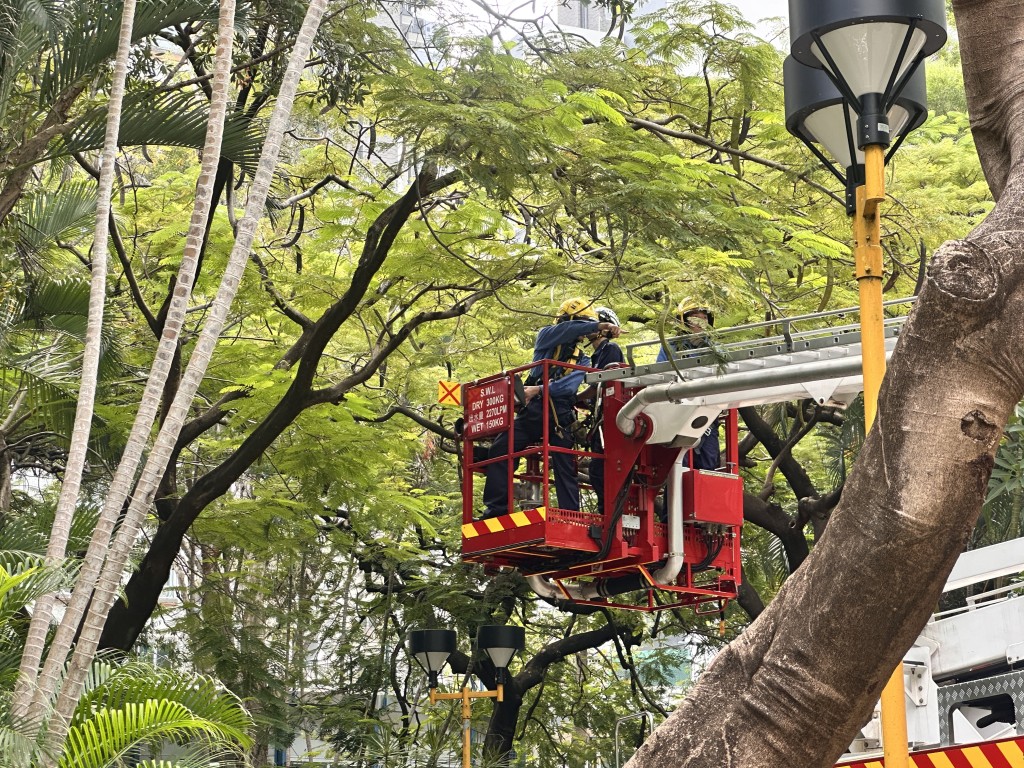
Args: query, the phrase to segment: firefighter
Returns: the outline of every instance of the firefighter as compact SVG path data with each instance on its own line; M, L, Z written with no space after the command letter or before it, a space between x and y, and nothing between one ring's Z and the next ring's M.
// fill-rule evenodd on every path
M573 447L572 425L576 418L575 411L576 395L585 375L584 371L555 366L549 367L549 392L543 397L543 366L536 366L531 370L522 394L524 402L514 421L514 437L513 454L522 451L529 445L543 441L545 420L548 425L549 445L568 448ZM600 321L591 301L578 297L565 300L559 308L553 324L540 330L535 341L533 361L551 359L588 367L590 360L581 347L581 343L592 334L605 333L614 338L619 335L619 327L611 322ZM551 452L550 462L554 469L558 508L569 510L580 510L579 488L574 458L570 453ZM487 466L483 498L485 508L480 515L483 519L507 514L509 494L507 462L496 462ZM493 440L489 453L489 459L508 455L508 434L503 432ZM515 458L513 470L519 463Z
M714 314L710 309L690 299L684 299L676 308L676 316L685 334L680 338L672 340L667 348L663 346L658 355L657 362L664 362L669 359L670 353L674 355L688 351L703 348L710 345L710 339L707 334L707 330L714 327Z
M709 308L689 299L684 299L676 308L676 315L686 335L669 342L670 349L663 346L658 355L657 362L664 362L668 360L670 351L675 356L687 357L686 352L709 347L712 343L707 331L714 327L714 314ZM694 457L693 468L700 470L718 470L721 460L720 435L720 419L715 419L709 426L697 447L693 449Z
M600 332L591 339L593 346L591 366L595 368L602 368L624 362L624 356L620 346L611 340L612 336L609 332ZM604 511L604 480L605 458L593 457L590 462L588 472L590 482L597 498L597 511L602 515ZM593 385L586 392L593 390L592 396L595 400L593 419L594 423L590 439L590 450L595 453L603 454L604 450L603 436L601 424L601 412L600 401L596 398L598 385ZM605 307L600 307L596 310L599 321L613 324L617 329L621 328L619 319L614 311Z

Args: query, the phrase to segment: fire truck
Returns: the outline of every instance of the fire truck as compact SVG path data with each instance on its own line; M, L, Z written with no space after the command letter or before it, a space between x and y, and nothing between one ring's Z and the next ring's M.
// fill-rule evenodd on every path
M586 383L597 388L588 432L601 429L604 451L550 445L547 423L542 440L510 455L491 455L489 444L501 434L514 446L517 379L536 365L510 370L464 385L461 441L463 502L462 519L462 559L493 569L516 568L542 598L579 604L650 611L688 606L700 613L721 614L740 586L743 488L738 465L738 407L810 398L820 403L849 403L862 389L860 340L855 308L740 326L716 333L713 345L678 352L665 362L651 362L663 342L628 344L624 366L586 372ZM963 608L935 614L903 662L911 763L918 768L1024 768L1024 593L1024 586L1013 582L967 597ZM1024 571L1024 539L964 553L949 577L946 592L999 583ZM581 465L604 460L604 508L599 510L586 473L580 473L581 509L558 509L550 483L553 454L568 453ZM881 731L877 709L839 764L851 768L882 768ZM476 512L483 476L493 464L508 474L506 514L481 520ZM723 425L722 465L713 469L694 469L693 452L716 419ZM890 355L902 328L909 301L887 302L886 355ZM543 392L560 363L543 360Z
M1024 570L1024 538L962 553L946 582L943 593L966 589L969 593L961 607L935 613L903 660L908 739L912 749L911 764L920 768L1023 768L1024 760L1024 583L1012 580ZM881 732L878 708L839 764L851 768L881 768Z

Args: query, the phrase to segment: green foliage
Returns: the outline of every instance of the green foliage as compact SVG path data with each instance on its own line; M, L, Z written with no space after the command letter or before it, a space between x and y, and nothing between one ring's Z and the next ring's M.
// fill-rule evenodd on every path
M65 6L61 28L60 44L44 73L40 93L41 103L53 99L79 82L82 78L95 77L98 67L116 53L123 4L98 0L76 0ZM217 4L208 0L140 0L136 5L136 13L132 33L134 43L169 27L191 21L215 21Z
M979 521L972 535L971 548L977 548L1017 538L1021 535L1024 505L1024 422L1024 405L1019 403L1004 430L1004 436L997 452L988 487L988 491Z
M246 274L191 417L216 416L180 451L160 493L161 524L188 531L181 554L181 606L162 613L175 638L151 628L144 639L183 667L191 664L250 703L257 747L319 731L354 761L436 763L459 744L458 722L445 707L424 712L421 677L403 653L403 634L413 626L456 626L463 638L483 622L510 621L527 626L532 660L559 639L603 627L605 615L571 616L547 609L514 573L491 574L460 562L459 462L447 431L457 414L436 405L437 380L465 381L528 361L534 334L566 295L585 295L617 309L632 343L674 333L670 309L687 296L713 307L722 326L856 304L848 223L833 181L784 129L779 55L724 3L693 0L636 21L634 48L610 38L594 47L552 38L520 57L494 39L460 39L439 8L435 48L414 50L375 20L376 5L357 3L331 9L278 167L272 215L261 223ZM0 359L5 404L24 390L33 415L25 430L63 432L74 392L93 211L92 182L71 159L91 160L103 134L105 63L119 6L79 2L0 4L15 24L2 25L0 147L6 155L40 132L48 107L65 94L67 121L32 161L38 170L0 235L5 246ZM123 121L115 214L126 252L112 270L107 325L111 358L122 358L97 406L112 445L130 424L156 339L138 304L157 316L181 260L207 112L206 96L190 78L211 59L213 2L141 2L137 45ZM544 684L528 690L515 736L518 748L546 765L581 765L611 754L615 721L625 710L672 705L681 688L677 650L648 643L654 634L688 646L687 664L724 642L707 619L678 611L653 619L616 617L626 638L548 668ZM914 293L924 256L946 238L962 236L991 206L958 90L954 56L932 65L935 113L894 160L884 227L889 297ZM237 71L224 149L233 175L214 214L184 331L184 364L218 286L277 82L303 4L257 2L244 9L235 60L259 60ZM104 759L127 746L127 729L184 728L172 681L128 669L113 691L92 699L101 718L76 725L76 745ZM854 403L841 426L820 426L793 451L821 493L841 485L863 439L862 409ZM747 525L743 564L749 582L768 599L790 573L778 538ZM293 390L312 330L343 314L345 319L311 362L312 392ZM214 486L231 490L206 500L196 521L172 519L181 499ZM320 404L303 410L262 443L269 416L317 397ZM777 473L772 500L795 519L799 500ZM772 457L755 450L745 479L756 492ZM800 424L782 407L765 414L783 438ZM366 266L383 230L391 248L375 273ZM176 66L182 28L190 27L194 58ZM432 168L449 186L409 188ZM99 466L87 492L100 496L106 477ZM490 708L477 704L475 726L485 730ZM414 208L407 222L395 217L403 198ZM1002 505L1017 492L1008 486L989 502ZM244 727L229 704L232 737ZM47 446L55 475L63 455Z
M100 667L93 670L94 687L83 696L68 734L60 766L64 768L112 765L141 745L159 746L166 741L188 745L187 753L210 760L211 753L217 754L230 744L247 745L250 720L240 701L211 679L158 669L139 662L114 668L99 661Z
M121 147L148 145L184 147L201 150L204 144L209 112L207 103L191 93L173 93L155 97L151 90L127 94L122 108L122 120L118 143ZM223 157L233 162L250 174L254 174L264 138L260 125L238 112L232 112L225 122L221 153ZM73 153L83 153L102 148L105 126L106 112L104 108L96 108L83 116L65 142L57 144L49 157L54 158Z
M15 251L19 259L37 269L52 264L52 255L60 242L78 243L90 233L95 220L96 200L93 186L81 180L74 180L55 190L43 189L25 198L9 222L6 234L14 243Z
M823 454L822 459L832 486L837 487L844 483L864 442L865 434L864 407L863 395L860 395L846 408L844 420L840 429L821 429L820 434Z
M0 529L0 764L5 768L35 768L50 764L70 768L112 768L122 764L121 759L143 746L159 748L167 741L186 745L180 765L210 765L212 759L249 744L248 730L251 722L241 702L213 680L179 671L162 670L137 662L118 666L98 661L91 672L86 693L75 712L68 736L58 756L46 754L40 747L38 725L15 717L10 708L10 698L16 681L27 622L25 608L42 595L69 583L68 569L46 566L41 555L9 549L9 545L25 538L9 517Z
M55 435L47 436L47 442L60 444L69 436L73 422L88 309L89 284L79 280L40 278L26 291L12 286L0 287L0 391L6 399L2 417L17 426L4 436L8 442L33 434L42 424ZM108 328L103 336L100 372L103 381L108 381L122 370L119 346L115 334ZM93 448L106 458L112 454L101 429L94 435Z

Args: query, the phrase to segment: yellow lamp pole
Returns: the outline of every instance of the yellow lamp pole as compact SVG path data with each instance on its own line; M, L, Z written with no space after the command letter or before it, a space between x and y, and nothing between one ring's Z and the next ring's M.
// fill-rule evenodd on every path
M498 702L503 702L503 684L499 683L496 690L474 691L465 686L459 692L447 693L442 693L431 687L429 694L429 699L432 705L442 700L462 700L463 739L462 762L463 768L471 768L471 703L473 699L482 698L496 698Z
M859 290L863 376L865 411L865 426L868 430L874 422L877 411L877 399L886 366L882 304L882 280L883 264L879 206L885 196L884 163L885 148L879 145L865 147L865 183L857 187L856 194L857 209L853 221L855 267Z
M877 416L877 399L886 368L884 325L882 306L882 277L883 265L879 206L885 196L884 162L886 149L880 145L865 146L865 183L856 189L856 211L853 222L855 267L859 290L865 420L865 429L869 431ZM881 699L881 720L885 768L909 768L908 733L906 717L903 667L901 661L884 688Z

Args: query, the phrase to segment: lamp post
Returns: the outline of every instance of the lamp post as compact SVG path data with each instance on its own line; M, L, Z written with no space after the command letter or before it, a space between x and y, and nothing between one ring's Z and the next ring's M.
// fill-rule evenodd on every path
M463 768L471 768L471 701L477 698L495 698L499 702L504 701L504 685L506 681L508 665L515 653L525 647L525 631L522 627L502 625L486 625L477 630L476 647L486 653L496 669L496 690L473 691L464 685L459 692L443 693L437 691L439 674L451 653L456 650L456 633L452 630L413 630L408 633L407 641L409 651L423 667L428 675L429 697L431 705L443 700L462 700L463 738Z
M883 266L879 206L885 197L884 165L906 134L924 120L925 104L923 60L946 43L945 0L789 0L792 57L785 65L787 128L811 147L820 160L846 184L847 213L853 216L855 270L859 288L866 429L871 427L877 412L877 399L885 368L882 286ZM909 762L902 663L890 678L882 694L882 726L886 768L907 768ZM845 169L844 177L814 144L822 144Z

